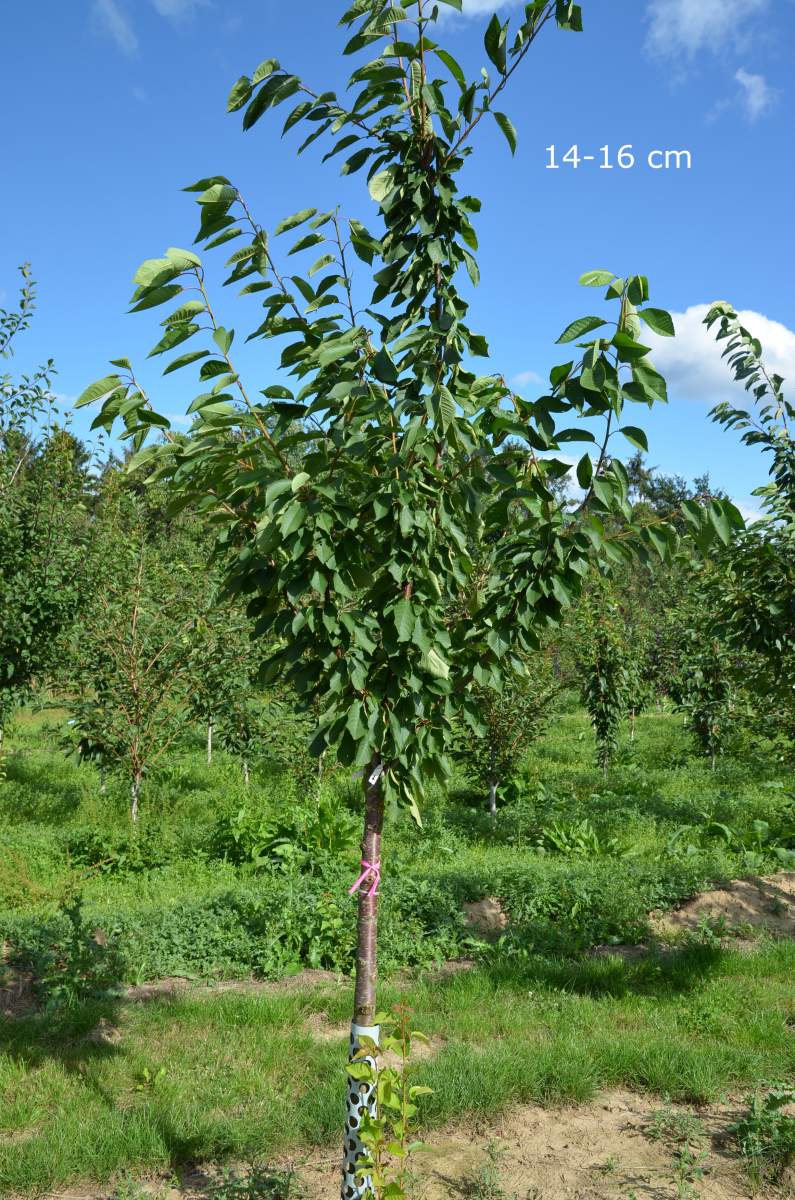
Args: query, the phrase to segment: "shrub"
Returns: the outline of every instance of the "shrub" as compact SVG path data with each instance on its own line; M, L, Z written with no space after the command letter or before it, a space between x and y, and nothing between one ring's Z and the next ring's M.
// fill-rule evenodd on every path
M116 988L124 973L124 962L116 941L86 917L81 896L64 901L51 921L45 923L31 920L18 927L23 936L9 937L9 950L6 957L10 965L31 973L35 990L48 1012L73 1008L89 1000L105 997Z

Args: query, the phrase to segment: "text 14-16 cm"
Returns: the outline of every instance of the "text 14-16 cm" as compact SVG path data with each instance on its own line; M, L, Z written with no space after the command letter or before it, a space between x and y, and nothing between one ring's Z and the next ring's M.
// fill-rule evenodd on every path
M597 164L600 169L611 170L616 167L625 170L644 165L654 170L690 170L692 166L692 154L690 150L654 149L637 158L632 144L622 145L615 153L609 145L602 146L596 154L581 154L579 145L574 144L566 152L559 156L557 147L553 144L546 148L548 158L546 169L559 169L565 165L578 169L580 165Z

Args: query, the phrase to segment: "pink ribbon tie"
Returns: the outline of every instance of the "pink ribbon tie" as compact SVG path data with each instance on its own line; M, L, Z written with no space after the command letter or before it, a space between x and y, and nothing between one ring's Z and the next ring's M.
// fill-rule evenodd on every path
M352 895L356 892L366 883L368 879L372 880L371 885L366 894L368 898L378 895L378 889L380 882L380 860L370 864L367 860L361 859L361 865L363 870L361 875L351 887L348 894Z

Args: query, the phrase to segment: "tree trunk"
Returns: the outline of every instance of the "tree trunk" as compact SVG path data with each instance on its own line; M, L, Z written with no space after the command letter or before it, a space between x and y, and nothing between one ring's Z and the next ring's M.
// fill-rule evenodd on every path
M131 804L130 813L132 822L136 824L138 820L139 810L139 803L141 786L142 772L136 772L131 786Z
M213 743L213 722L212 717L208 720L207 735L207 764L209 767L212 763Z
M378 878L377 874L364 879L359 887L358 898L356 975L353 1019L351 1027L350 1056L355 1056L363 1038L370 1038L377 1044L381 1030L373 1024L376 1010L377 944L377 918L378 896L373 884ZM363 1148L357 1132L364 1111L375 1113L375 1089L373 1083L347 1079L347 1111L345 1127L341 1200L361 1200L371 1193L370 1181L366 1178L357 1180L355 1173ZM381 777L383 766L375 755L365 773L364 785L365 803L364 832L362 846L362 870L370 866L380 872L380 863L384 805Z
M105 766L101 763L99 767L100 794L104 795L107 791L107 784Z
M634 709L630 712L630 740L633 744L635 740L636 724L636 713Z
M250 774L249 765L247 760L243 760L242 765L243 778L245 787L248 788L250 781Z

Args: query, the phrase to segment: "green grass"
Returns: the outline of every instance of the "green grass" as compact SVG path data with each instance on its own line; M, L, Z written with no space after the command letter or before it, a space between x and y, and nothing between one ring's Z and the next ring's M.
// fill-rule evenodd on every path
M314 1041L306 1023L310 1013L322 1013L329 1022L343 1024L351 1011L350 987L342 985L299 994L235 994L88 1007L57 1032L40 1017L6 1024L0 1035L0 1177L8 1190L31 1193L87 1176L104 1182L116 1173L172 1169L189 1160L254 1157L272 1161L298 1149L335 1143L340 1123L345 1041ZM520 1101L552 1105L589 1100L601 1088L621 1085L700 1104L795 1070L793 977L795 946L769 943L750 955L696 945L660 959L626 963L616 958L571 964L544 959L485 967L444 979L417 981L406 989L416 1024L434 1039L436 1057L417 1066L417 1081L435 1088L424 1109L427 1129L452 1119L490 1116ZM122 1031L119 1045L99 1045L85 1037L103 1015ZM384 986L384 1003L398 999L398 988Z
M607 777L594 766L593 737L582 713L561 716L521 765L494 827L462 778L428 803L422 831L403 814L387 827L380 938L383 1006L400 995L390 969L413 964L415 980L404 984L417 1026L435 1039L436 1055L418 1068L418 1080L435 1089L423 1109L430 1128L455 1118L487 1116L515 1103L581 1101L618 1084L695 1103L745 1091L795 1070L794 945L761 940L753 954L732 952L709 939L631 961L587 955L593 944L646 939L649 909L668 908L714 881L777 868L773 842L794 828L788 774L764 749L719 762L716 772L696 756L678 717L647 713ZM285 778L260 769L246 794L234 763L220 755L208 769L197 734L146 782L141 833L161 853L156 865L110 871L75 865L68 852L74 836L86 829L122 837L127 827L124 788L113 783L100 795L96 770L63 757L56 714L20 718L8 740L7 778L0 782L0 931L21 963L57 965L69 931L58 902L79 888L87 915L80 936L96 950L92 930L102 928L120 953L116 978L136 981L166 975L275 978L306 964L340 971L342 983L299 994L261 991L131 1004L119 999L81 1002L56 1019L42 1013L0 1027L0 1192L32 1194L76 1180L172 1168L196 1158L278 1159L294 1150L337 1143L346 1039L314 1041L306 1020L315 1011L341 1027L350 1017L354 903L347 898L357 850L284 869L229 863L212 850L219 815L247 806L255 814L297 803ZM499 896L512 924L497 947L474 943L462 920L461 902ZM586 851L555 852L544 831L574 828L586 818L593 832ZM435 980L423 971L436 961L463 953L477 956L476 970ZM359 803L355 786L338 774L327 786L354 811ZM121 1031L119 1044L101 1044L89 1035L103 1017ZM767 822L771 845L754 847L753 821ZM729 842L714 822L733 830Z

